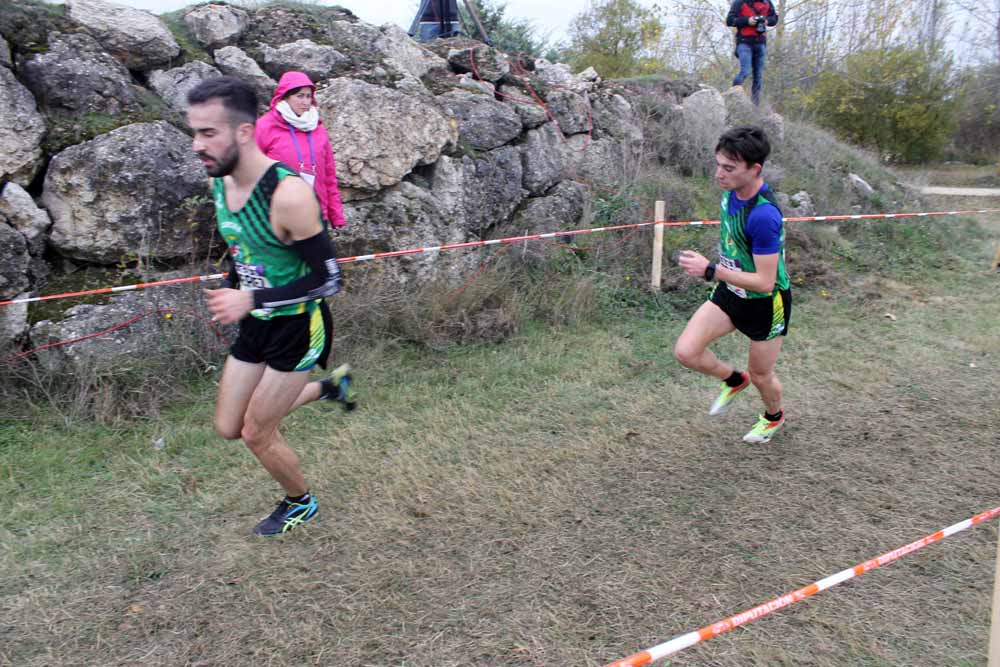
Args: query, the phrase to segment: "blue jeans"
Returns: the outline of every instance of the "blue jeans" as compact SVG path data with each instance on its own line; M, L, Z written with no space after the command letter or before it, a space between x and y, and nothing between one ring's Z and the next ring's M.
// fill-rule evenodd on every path
M766 43L753 44L739 43L736 50L740 65L740 70L733 82L734 86L741 85L750 73L752 68L753 79L751 91L752 100L755 105L759 105L763 81L763 74L765 67Z

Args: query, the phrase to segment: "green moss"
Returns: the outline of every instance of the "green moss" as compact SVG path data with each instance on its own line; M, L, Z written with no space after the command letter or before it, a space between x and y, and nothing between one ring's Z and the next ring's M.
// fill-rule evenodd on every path
M170 31L181 50L181 53L176 62L171 64L177 66L193 61L200 61L212 64L213 60L210 54L200 45L183 19L184 15L193 8L200 5L192 5L183 9L163 14L158 17Z
M67 274L53 277L46 285L45 294L57 294L90 290L113 286L133 284L142 281L138 275L120 267L103 267L90 266ZM47 301L35 302L29 305L28 314L29 326L44 320L59 322L65 318L65 311L73 306L81 304L108 304L112 294L102 294L75 298L71 301L58 299Z
M78 26L67 17L65 5L55 5L35 0L22 0L16 3L10 2L0 3L0 33L11 46L15 53L23 56L48 52L48 34L53 31L70 32L77 30Z
M167 108L161 99L145 89L137 89L138 106L132 110L117 114L85 113L80 115L56 111L47 112L48 131L42 145L45 155L54 155L69 147L130 124L166 120L180 127L185 127L177 113Z

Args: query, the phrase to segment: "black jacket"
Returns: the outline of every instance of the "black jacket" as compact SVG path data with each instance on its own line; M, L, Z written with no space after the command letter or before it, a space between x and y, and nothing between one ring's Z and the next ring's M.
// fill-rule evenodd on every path
M766 33L757 32L756 26L749 23L749 18L756 15L765 16L765 26L774 27L778 22L779 18L774 6L769 0L735 0L732 4L726 19L726 25L737 28L736 37L737 43L766 43Z

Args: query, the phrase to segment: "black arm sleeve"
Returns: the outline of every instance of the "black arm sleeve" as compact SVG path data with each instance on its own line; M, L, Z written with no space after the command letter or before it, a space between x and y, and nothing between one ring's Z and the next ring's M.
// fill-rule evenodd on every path
M235 260L234 262L230 256L230 268L228 274L222 280L220 284L220 288L237 289L239 288L239 276L236 267Z
M253 290L254 308L274 308L309 301L334 295L340 291L342 283L341 273L336 260L335 249L332 241L325 230L310 238L294 242L291 247L302 257L311 270L308 274L283 286Z
M730 27L735 27L739 28L748 26L749 22L748 17L741 16L739 13L741 8L744 3L744 0L735 0L732 4L726 19L726 25Z
M778 23L779 17L777 13L773 3L769 3L769 12L766 18L766 26L774 26Z

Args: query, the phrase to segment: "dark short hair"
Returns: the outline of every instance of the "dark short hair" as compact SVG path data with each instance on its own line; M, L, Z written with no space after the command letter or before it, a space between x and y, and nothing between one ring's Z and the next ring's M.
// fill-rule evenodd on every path
M730 158L743 161L749 166L756 164L763 165L770 153L771 147L765 131L761 127L751 126L733 127L721 135L715 149L716 154L720 152Z
M229 76L221 76L204 80L188 92L187 99L189 105L203 104L216 99L220 101L228 113L231 124L236 125L246 122L255 123L259 100L251 85L238 78Z
M287 98L295 94L304 89L314 90L314 86L304 85L306 86L301 86L291 89L285 93L283 99Z

